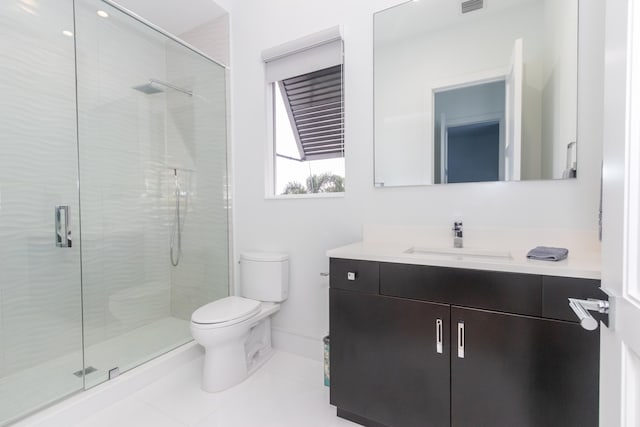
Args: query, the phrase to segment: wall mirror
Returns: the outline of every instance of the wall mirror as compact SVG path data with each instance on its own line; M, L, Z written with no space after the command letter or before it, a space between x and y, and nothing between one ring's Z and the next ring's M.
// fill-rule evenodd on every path
M424 185L463 182L536 180L572 178L577 176L577 149L578 0L413 0L374 14L374 34L375 186Z

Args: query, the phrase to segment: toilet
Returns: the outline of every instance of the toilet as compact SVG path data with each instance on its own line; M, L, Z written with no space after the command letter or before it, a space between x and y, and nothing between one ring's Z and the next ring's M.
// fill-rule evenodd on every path
M240 254L240 296L229 296L200 307L192 314L190 328L194 340L205 348L202 388L208 392L218 392L240 383L267 361L273 353L271 342L271 316L279 310L279 304L288 298L288 255L276 253L256 253Z

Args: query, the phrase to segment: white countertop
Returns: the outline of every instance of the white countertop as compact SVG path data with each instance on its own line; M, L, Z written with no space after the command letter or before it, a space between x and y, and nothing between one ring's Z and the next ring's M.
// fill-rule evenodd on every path
M491 233L481 232L475 233L478 238L469 240L462 251L477 251L496 250L510 253L511 259L428 253L405 253L408 248L415 247L438 248L454 252L451 238L444 239L440 236L425 237L425 233L401 233L394 229L380 233L378 228L374 232L365 228L365 240L330 250L326 253L328 257L360 260L471 269L593 279L601 279L600 243L593 243L590 236L568 236L556 231L548 233L537 231L528 231L524 234L513 231L488 239ZM528 250L538 245L547 246L565 247L570 250L567 259L558 262L533 260L526 258ZM413 235L413 241L406 236ZM395 239L389 237L391 233Z

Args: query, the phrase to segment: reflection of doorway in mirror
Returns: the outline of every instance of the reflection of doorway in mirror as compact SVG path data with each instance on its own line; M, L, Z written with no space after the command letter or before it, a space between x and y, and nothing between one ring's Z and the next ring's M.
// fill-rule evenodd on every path
M434 183L472 182L505 180L508 159L506 153L508 145L506 134L506 90L504 77L491 81L472 82L452 88L436 89L433 95L434 127Z
M472 124L455 126L448 126L445 132L445 140L443 144L445 155L443 174L443 183L451 183L494 181L501 180L500 176L505 170L501 167L500 154L500 135L501 121L489 121Z
M434 118L434 168L434 183L441 183L521 180L522 134L523 40L517 39L514 43L510 63L507 70L488 72L481 76L463 76L458 79L433 88L432 95ZM487 128L476 134L468 129L464 133L464 144L456 147L455 159L453 152L448 152L448 128L474 125L473 129L478 129L491 123L497 124L495 135L498 139L488 143ZM470 159L489 161L489 153L493 153L497 143L497 156L491 163L498 162L498 174L478 171L484 167ZM447 168L449 163L460 166L466 165L467 171L454 177ZM488 168L489 163L485 163L484 168ZM496 179L487 179L494 175ZM470 145L475 141L477 146ZM456 139L456 145L461 143ZM481 146L487 151L483 152Z

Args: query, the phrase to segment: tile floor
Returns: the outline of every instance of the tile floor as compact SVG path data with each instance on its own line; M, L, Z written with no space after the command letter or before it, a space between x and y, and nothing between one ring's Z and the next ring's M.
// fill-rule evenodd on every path
M284 352L278 351L265 365L243 383L221 393L211 394L202 391L199 386L202 367L202 358L187 364L121 401L96 413L75 427L251 427L319 427L358 426L354 423L335 417L336 408L329 404L329 389L323 386L321 363Z

